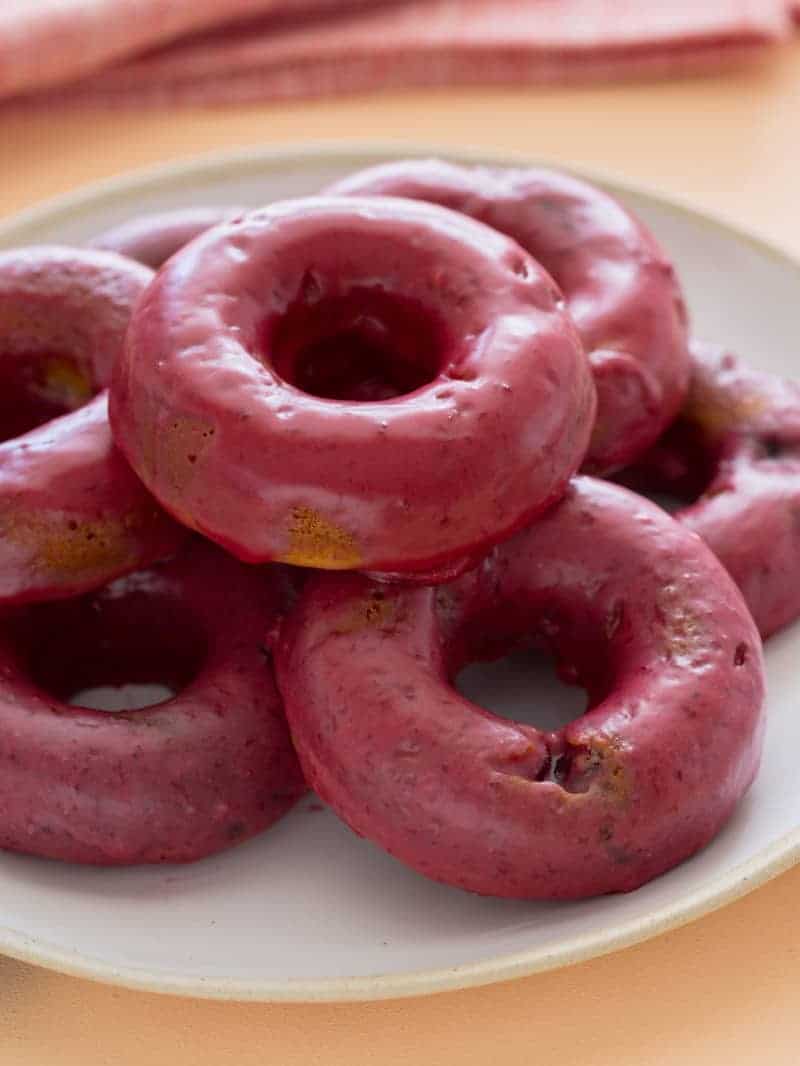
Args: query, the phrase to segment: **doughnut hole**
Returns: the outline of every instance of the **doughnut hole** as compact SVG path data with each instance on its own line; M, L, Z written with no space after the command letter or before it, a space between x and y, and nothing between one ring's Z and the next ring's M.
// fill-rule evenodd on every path
M497 716L537 729L544 735L549 755L543 763L519 767L519 776L552 781L571 793L587 791L597 768L586 748L568 742L566 728L605 700L613 690L616 673L615 641L625 624L624 602L619 601L608 615L600 618L577 610L564 613L549 604L521 605L504 603L493 611L476 613L454 643L450 671L453 686L461 694Z
M638 463L616 475L613 480L647 497L670 513L696 502L712 484L718 473L722 454L695 423L679 418Z
M66 354L51 350L4 352L0 341L0 442L20 436L55 418L81 407L98 391L78 359Z
M305 393L325 399L362 402L379 402L412 393L433 381L441 372L450 357L444 325L418 302L377 288L355 287L345 293L310 299L308 282L285 312L268 322L265 329L264 351L269 353L268 361L284 381Z
M174 589L155 571L144 571L113 582L100 591L69 600L34 605L9 614L3 624L31 681L45 694L64 703L111 711L128 711L165 702L182 691L198 676L209 653L204 629Z
M587 695L584 689L560 673L554 656L540 648L518 647L494 662L472 662L462 669L454 680L454 687L471 701L491 711L499 717L534 727L545 732L556 732L586 712Z

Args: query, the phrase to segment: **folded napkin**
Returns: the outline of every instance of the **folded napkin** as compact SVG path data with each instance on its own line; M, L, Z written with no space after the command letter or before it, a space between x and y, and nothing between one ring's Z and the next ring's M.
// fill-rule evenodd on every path
M341 0L221 0L140 0L0 0L0 97L69 81L147 48L163 44L202 28L240 17L265 13L282 14L339 7Z
M113 0L10 0L0 16L0 96L60 84L44 100L115 105L178 103L203 104L308 96L414 85L554 83L680 73L731 64L787 37L792 13L800 19L800 0L631 0L229 0L191 0Z

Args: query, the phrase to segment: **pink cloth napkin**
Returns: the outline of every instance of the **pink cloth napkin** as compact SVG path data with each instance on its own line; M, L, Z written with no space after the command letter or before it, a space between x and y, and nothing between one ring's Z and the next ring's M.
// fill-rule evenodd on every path
M235 18L264 13L289 14L297 10L340 6L338 0L178 0L0 0L0 97L69 81L150 47L159 46L199 29Z
M800 0L417 0L225 0L224 5L215 0L0 0L0 96L14 96L57 84L59 89L34 96L37 101L129 105L171 103L209 104L318 95L414 85L546 83L671 74L720 67L760 51L788 36L792 13L800 19Z

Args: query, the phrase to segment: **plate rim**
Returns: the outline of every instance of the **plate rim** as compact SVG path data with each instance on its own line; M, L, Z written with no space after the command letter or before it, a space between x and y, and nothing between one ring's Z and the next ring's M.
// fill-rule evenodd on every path
M138 990L222 1000L273 1002L346 1002L411 997L505 981L570 965L626 948L691 922L738 899L800 862L800 825L725 874L717 876L681 900L622 923L613 934L601 929L572 937L549 949L530 948L457 966L360 977L296 978L280 979L183 977L149 971L141 966L118 967L74 949L68 951L0 924L0 954L75 976ZM100 201L109 206L145 190L179 186L186 179L214 178L231 173L275 171L283 167L337 161L357 168L367 160L437 156L467 163L501 166L545 166L570 173L617 193L645 200L744 242L796 274L800 286L800 260L775 243L689 203L602 170L543 161L525 153L405 141L321 140L207 153L95 181L0 218L0 247L8 247L18 234L61 219Z

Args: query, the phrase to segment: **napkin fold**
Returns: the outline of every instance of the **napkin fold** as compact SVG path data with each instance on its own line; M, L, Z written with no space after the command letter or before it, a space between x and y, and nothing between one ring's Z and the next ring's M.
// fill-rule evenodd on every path
M56 86L38 100L109 106L171 103L208 104L322 95L408 86L551 83L668 75L718 68L758 53L788 37L793 15L800 20L800 0L590 0L226 0L224 9L214 0L36 0L6 0L0 19L0 97Z
M0 97L73 80L122 58L165 43L208 26L246 16L268 13L279 15L339 8L339 0L179 0L0 0Z

